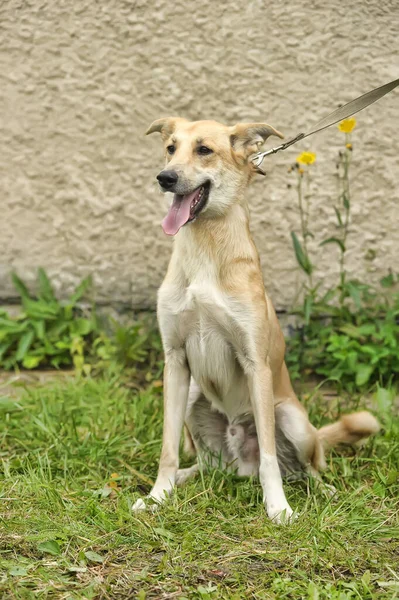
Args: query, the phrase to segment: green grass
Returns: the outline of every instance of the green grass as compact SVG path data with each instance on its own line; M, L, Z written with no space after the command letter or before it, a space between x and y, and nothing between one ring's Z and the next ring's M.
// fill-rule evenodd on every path
M284 485L289 501L299 512L298 520L288 527L278 527L267 520L258 481L243 480L220 471L204 474L177 491L168 503L155 513L133 514L130 507L137 497L148 492L156 472L160 448L162 389L153 385L140 392L124 385L118 375L110 374L100 379L72 379L28 390L18 398L0 398L0 453L3 467L0 484L1 538L0 561L0 598L102 598L106 599L149 598L229 599L234 598L350 599L399 598L398 557L398 527L399 418L393 417L388 393L382 392L384 431L356 453L351 449L329 456L325 479L337 488L337 496L329 500L309 482ZM336 416L337 407L329 408L323 400L312 397L310 403L313 422L317 425Z

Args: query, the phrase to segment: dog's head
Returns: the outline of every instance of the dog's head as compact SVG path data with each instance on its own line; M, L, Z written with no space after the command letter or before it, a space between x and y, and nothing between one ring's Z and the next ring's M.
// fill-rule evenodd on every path
M199 218L212 218L223 215L234 202L241 197L243 190L257 171L250 158L266 140L270 135L283 136L271 126L263 123L244 123L229 127L213 121L200 121L192 122L179 118L165 118L154 121L146 133L160 132L163 140L166 156L166 167L156 176L163 192L174 192L174 198L168 213L162 224L164 231L169 235L175 235L182 226Z

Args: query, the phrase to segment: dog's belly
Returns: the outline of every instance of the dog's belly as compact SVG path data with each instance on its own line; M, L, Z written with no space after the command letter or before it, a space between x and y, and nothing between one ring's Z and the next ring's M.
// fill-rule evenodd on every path
M251 411L247 381L233 349L220 330L213 325L198 324L194 331L188 337L186 341L186 351L190 369L193 378L204 395L214 408L226 414L230 422L239 415Z

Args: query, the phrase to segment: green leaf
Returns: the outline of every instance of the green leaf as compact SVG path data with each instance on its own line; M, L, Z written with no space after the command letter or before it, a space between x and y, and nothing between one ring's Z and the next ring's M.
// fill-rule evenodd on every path
M11 567L9 570L9 574L12 576L25 576L28 574L28 570L26 567L18 566L14 566L16 567Z
M93 496L97 497L101 499L104 499L110 496L113 492L113 488L111 487L107 484L106 484L101 488L94 491L93 492Z
M350 202L348 197L346 193L344 193L343 196L343 205L346 210L349 211L350 207Z
M386 485L388 485L388 486L398 482L399 480L399 471L393 469L391 470L390 470L386 478Z
M304 234L304 238L310 237L308 238L314 239L314 234L309 231L306 231Z
M27 329L28 325L27 321L21 322L15 320L9 319L4 319L0 318L0 332L4 333L15 334L21 333Z
M308 600L319 600L319 593L317 587L314 583L313 581L310 581L308 585Z
M354 339L361 339L365 336L373 334L376 331L374 325L368 324L358 327L351 323L347 323L338 329L342 332Z
M53 323L51 323L50 327L47 332L49 337L51 337L52 340L57 339L61 336L62 333L67 330L69 326L69 322L64 321L60 318L59 318Z
M211 595L213 592L217 590L217 586L209 584L208 583L208 587L205 587L201 585L198 586L197 591L200 595L203 600L211 600L212 596Z
M358 353L355 351L351 351L353 352L349 352L347 356L347 361L348 365L352 372L356 371L356 367L358 360Z
M11 346L13 345L14 340L10 340L0 344L0 361L1 361L3 357Z
M361 325L358 329L358 331L364 336L368 336L376 333L376 326L372 323L367 323L363 325Z
M299 241L295 232L291 232L291 235L293 243L295 253L296 257L298 263L305 273L309 275L312 273L313 268L308 256L304 251Z
M43 339L45 335L45 321L43 320L32 320L31 323L35 331L36 335L39 340L43 340Z
M82 281L77 287L72 295L69 299L68 301L68 305L75 305L76 303L85 293L92 285L92 277L90 276L86 278L82 280Z
M87 559L92 562L99 563L103 563L104 561L104 557L93 551L85 551L84 554Z
M389 288L393 286L395 282L395 278L392 272L388 275L380 279L380 283L382 287L387 288Z
M304 304L304 314L305 324L308 325L310 320L311 313L312 311L313 301L312 297L308 295L308 296L305 297Z
M339 225L340 226L342 227L343 223L341 214L338 208L336 207L334 207L334 210L336 214Z
M50 302L55 302L57 301L55 296L50 282L46 273L43 268L39 268L38 270L39 292L39 296L44 300Z
M371 574L369 570L366 570L362 576L361 581L364 586L367 590L367 591L371 591L369 590L369 586L371 579Z
M385 388L378 386L376 394L375 393L375 398L377 402L378 407L378 411L383 414L386 413L390 413L392 409L394 402L395 398L395 394L393 390Z
M23 304L28 317L41 320L42 319L55 320L59 314L60 309L60 305L56 303L49 303L39 300L24 299Z
M45 357L44 355L27 355L23 358L22 362L22 366L27 369L32 369L36 368Z
M35 335L33 331L31 330L27 332L19 339L16 355L15 357L16 361L21 361L24 357L29 349L33 341Z
M14 286L20 295L22 299L22 300L29 299L31 298L30 294L27 288L23 282L17 275L14 271L11 276Z
M6 396L2 396L1 398L0 396L0 412L2 412L7 413L16 411L21 409L20 405L14 400Z
M72 335L81 336L86 336L91 332L93 328L93 324L91 320L82 318L80 318L71 322L70 330Z
M167 539L174 539L175 536L174 536L172 532L163 528L154 528L154 532L163 537Z
M350 296L358 309L361 309L362 305L361 298L361 292L360 288L356 283L352 282L348 282L346 285L347 290Z
M327 304L336 296L337 292L336 288L332 288L327 291L321 299L321 302Z
M373 367L369 365L362 364L358 364L356 370L356 385L360 387L364 385L369 381L370 377L373 372Z
M39 551L50 554L56 556L60 555L61 554L61 550L59 544L54 540L50 540L46 542L39 543L37 547Z
M322 241L319 245L320 246L324 246L328 244L333 244L331 243L337 244L340 248L342 252L345 252L346 250L344 243L339 239L334 237L331 237L327 239Z

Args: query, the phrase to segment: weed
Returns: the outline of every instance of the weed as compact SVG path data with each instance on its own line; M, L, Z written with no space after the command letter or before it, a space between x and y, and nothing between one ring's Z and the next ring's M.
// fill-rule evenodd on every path
M399 374L399 276L391 272L380 281L380 286L375 288L368 284L348 278L346 267L347 240L350 233L351 212L350 173L353 151L350 135L357 121L353 118L340 123L339 128L345 135L344 150L339 152L337 166L338 199L333 207L336 219L336 233L319 242L319 246L336 245L339 250L338 270L339 274L338 283L320 294L321 281L315 281L315 259L311 257L307 242L309 238L315 239L315 234L309 227L311 206L309 188L311 165L315 160L315 154L306 152L299 156L293 170L297 177L297 191L301 230L300 237L292 231L293 246L298 265L306 277L301 289L303 300L302 306L293 310L302 320L302 324L287 341L287 363L294 380L306 374L313 374L334 380L347 389L363 388L377 382L388 386Z
M0 310L0 367L6 370L22 367L26 369L44 368L48 367L61 368L73 366L77 374L99 373L105 369L128 369L131 377L138 385L144 380L161 377L163 365L161 343L153 314L139 319L132 318L128 326L124 326L116 320L99 318L94 304L89 308L84 308L80 302L92 288L92 282L90 277L83 280L68 299L62 302L56 298L53 288L45 271L41 267L38 271L38 292L36 297L29 291L23 281L14 273L12 277L14 285L20 296L23 312L13 319L4 310Z
M91 278L86 278L80 283L68 300L59 303L44 269L39 269L38 274L38 296L33 296L19 277L14 273L12 277L14 285L20 296L23 309L22 313L15 318L11 318L5 311L0 311L0 364L5 369L10 369L21 366L27 369L32 369L41 366L50 366L56 368L73 364L78 370L82 369L84 362L84 351L87 341L93 334L97 327L94 312L87 316L78 307L78 303L87 291L91 284Z

